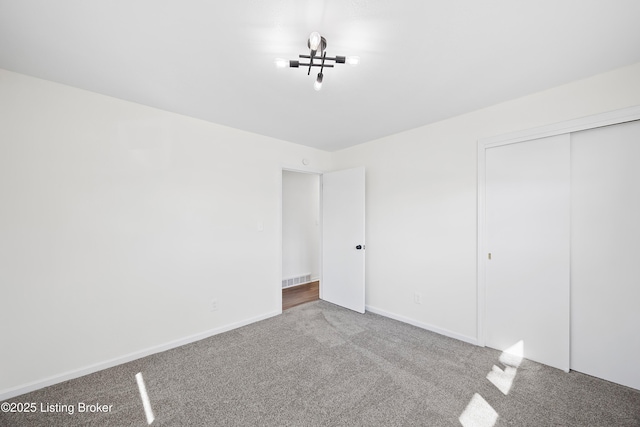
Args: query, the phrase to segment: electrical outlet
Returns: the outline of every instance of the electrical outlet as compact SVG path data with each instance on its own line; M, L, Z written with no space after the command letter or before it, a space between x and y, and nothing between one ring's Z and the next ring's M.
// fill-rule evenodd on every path
M212 299L210 303L210 311L213 312L217 311L218 309L218 303L217 299Z
M415 294L414 292L414 303L417 304L421 304L422 302L422 298L421 294L416 292Z

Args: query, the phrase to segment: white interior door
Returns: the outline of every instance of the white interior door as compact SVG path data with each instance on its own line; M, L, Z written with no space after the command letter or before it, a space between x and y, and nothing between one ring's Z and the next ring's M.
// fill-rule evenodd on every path
M485 215L488 253L485 258L486 273L485 298L485 344L499 350L505 350L522 341L524 357L567 371L569 367L570 205L570 135L560 135L531 141L493 147L486 150L486 210Z
M322 262L321 299L361 313L365 313L365 169L362 167L322 174Z
M640 121L572 133L572 220L571 369L621 384L640 389L640 167Z

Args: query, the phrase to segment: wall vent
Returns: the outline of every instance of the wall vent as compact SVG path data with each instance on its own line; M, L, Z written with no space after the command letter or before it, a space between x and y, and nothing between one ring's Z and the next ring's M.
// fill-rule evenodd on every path
M312 278L310 273L306 273L308 274L297 276L285 279L282 280L282 288L286 288L290 287L304 284L312 282Z

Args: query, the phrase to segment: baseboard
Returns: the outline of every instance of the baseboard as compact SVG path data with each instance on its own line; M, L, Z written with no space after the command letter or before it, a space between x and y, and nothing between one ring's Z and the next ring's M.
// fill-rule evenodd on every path
M365 305L366 311L396 320L442 335L475 345L479 345L477 338L460 334L425 323L423 323L407 317L393 313L369 305Z
M258 316L216 328L200 333L188 336L183 338L111 359L81 368L56 375L15 387L0 391L0 402L32 391L73 379L106 369L138 359L185 345L231 330L275 316L281 314L282 310L278 310Z
M300 283L282 287L282 290L290 289L305 285L308 285L312 283L317 282L319 281L319 277L311 277L309 280L309 281L302 282ZM282 281L285 281L289 279L286 279Z

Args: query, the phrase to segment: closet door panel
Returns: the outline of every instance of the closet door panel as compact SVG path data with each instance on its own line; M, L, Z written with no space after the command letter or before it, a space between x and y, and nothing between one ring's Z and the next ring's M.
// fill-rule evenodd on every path
M572 162L571 297L571 369L632 387L640 390L640 120L617 125L577 132L571 135Z
M492 259L486 258L485 319L485 344L502 351L521 342L526 358L565 370L569 370L570 196L570 139L568 134L490 148L486 150L486 221L487 247Z

